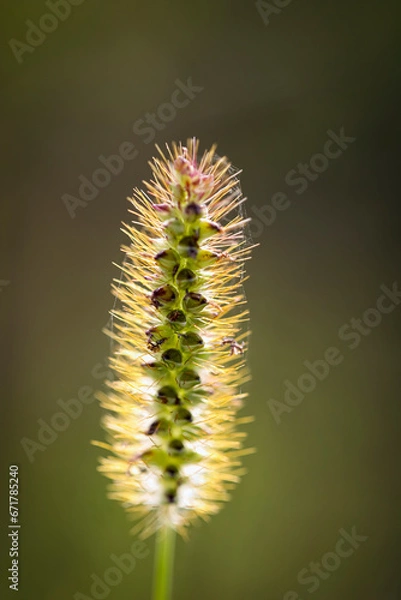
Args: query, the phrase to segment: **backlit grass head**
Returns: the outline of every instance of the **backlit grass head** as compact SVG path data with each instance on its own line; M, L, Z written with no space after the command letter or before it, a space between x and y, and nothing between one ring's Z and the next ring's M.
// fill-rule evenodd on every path
M217 158L213 148L198 159L198 141L189 139L186 147L175 144L151 164L154 179L146 185L146 191L136 190L130 202L134 220L123 227L130 243L123 247L122 279L112 287L119 304L113 311L114 327L108 333L115 341L110 363L115 375L108 392L99 394L100 402L107 413L103 420L108 439L106 444L98 443L111 453L101 460L100 470L111 479L110 496L122 502L125 508L140 520L135 530L146 536L163 526L169 526L183 535L189 523L216 514L243 472L239 457L249 451L242 448L244 433L237 430L237 426L250 420L236 418L244 397L241 386L248 378L245 363L247 332L242 329L248 318L243 291L243 266L251 251L244 232L247 221L239 208L243 202L236 173L225 158Z

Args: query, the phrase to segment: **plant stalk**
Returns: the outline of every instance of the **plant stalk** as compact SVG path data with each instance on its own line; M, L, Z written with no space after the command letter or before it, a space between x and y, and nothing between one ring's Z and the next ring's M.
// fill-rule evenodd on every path
M153 585L153 600L171 600L172 596L172 590L175 544L175 531L170 527L165 526L158 531L156 539L155 550L154 576Z

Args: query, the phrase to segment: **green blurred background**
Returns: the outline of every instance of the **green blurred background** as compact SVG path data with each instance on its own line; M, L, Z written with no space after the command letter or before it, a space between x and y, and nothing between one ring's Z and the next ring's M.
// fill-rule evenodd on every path
M127 215L127 195L148 176L154 145L133 130L134 123L170 100L178 78L204 89L154 136L158 145L196 135L205 149L217 141L219 152L243 169L242 184L251 217L279 191L286 192L292 205L270 225L252 225L258 247L249 266L250 279L246 285L253 330L249 360L253 376L246 412L257 417L247 431L258 454L245 459L249 472L223 511L208 524L193 530L189 543L178 542L174 598L294 600L286 591L327 600L395 600L401 598L400 574L399 394L401 306L395 309L352 351L338 337L339 328L375 305L382 283L390 286L399 276L399 157L400 9L398 3L293 0L265 24L253 2L100 2L85 0L32 52L24 52L19 65L8 43L11 37L24 42L29 18L36 24L49 9L39 0L5 0L1 7L2 73L1 113L3 190L1 226L2 424L2 520L6 526L7 464L20 465L20 597L24 600L70 600L78 591L90 598L91 574L101 575L113 565L109 555L126 553L133 542L123 508L105 497L106 480L95 471L99 452L88 443L102 434L99 424L101 410L95 401L50 445L34 452L31 463L20 442L24 437L38 442L39 418L49 423L62 402L76 397L82 385L97 389L109 345L101 331L112 303L109 288L124 237L118 228ZM303 361L321 359L329 346L339 347L345 359L277 425L267 402L271 397L282 402L286 378L294 383L305 370ZM80 174L88 177L101 166L97 156L114 154L124 140L134 143L139 154L72 219L62 199L63 194L77 195ZM285 183L286 173L324 148L328 130L341 131L357 139L300 195ZM368 539L311 593L297 581L298 572L334 549L341 530L354 527ZM148 540L149 554L106 596L112 600L149 599L154 540ZM1 544L7 569L8 541L4 530ZM7 587L4 569L0 585Z

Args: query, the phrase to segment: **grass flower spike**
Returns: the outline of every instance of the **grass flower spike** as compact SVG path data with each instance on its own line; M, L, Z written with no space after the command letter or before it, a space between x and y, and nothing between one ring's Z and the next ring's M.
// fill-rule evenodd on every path
M125 255L121 280L114 283L113 292L118 300L113 312L114 328L108 332L115 342L110 363L115 375L106 393L98 394L106 413L103 422L108 437L107 444L98 443L109 451L109 456L101 459L99 470L111 479L110 497L119 501L139 521L134 530L144 538L157 530L175 530L184 536L191 523L217 513L243 472L239 458L250 451L241 447L245 434L237 428L251 419L236 417L245 395L240 387L248 378L245 363L247 333L242 326L248 319L243 286L243 266L251 251L245 234L246 220L240 207L244 201L238 183L237 174L226 159L217 157L213 148L197 159L198 141L189 139L186 147L175 144L151 164L154 179L146 185L146 191L135 190L131 210L135 220L123 227L130 243L121 248Z

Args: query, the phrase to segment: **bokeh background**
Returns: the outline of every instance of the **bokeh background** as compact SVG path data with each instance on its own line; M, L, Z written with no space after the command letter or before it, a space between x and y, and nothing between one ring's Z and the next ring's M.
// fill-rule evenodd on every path
M109 555L127 553L133 541L125 514L118 504L106 499L106 480L95 471L99 451L88 442L101 436L99 406L94 401L50 444L34 451L30 460L20 440L38 441L40 419L49 424L63 401L75 398L82 387L99 388L110 343L101 332L112 304L110 286L124 237L119 228L127 213L126 197L150 175L147 162L154 153L154 145L198 136L203 150L217 141L219 152L243 169L242 184L251 217L269 204L274 193L284 191L292 204L269 225L254 221L255 250L246 285L253 330L249 360L253 376L246 412L257 417L247 431L258 453L245 459L249 472L224 510L207 525L193 530L189 543L178 542L174 598L293 600L311 596L327 600L395 600L401 598L400 574L399 395L401 307L397 307L352 350L337 336L340 328L375 305L381 286L400 280L398 210L399 195L400 3L295 0L263 19L253 1L103 2L85 0L40 44L18 62L8 42L12 37L24 43L29 19L37 24L48 8L39 0L3 0L1 10L2 91L1 96L2 170L0 294L2 337L2 522L7 525L7 464L20 465L20 598L27 600L62 600L90 598L91 574L102 575L113 564ZM304 361L321 359L329 346L338 346L345 359L278 424L269 407L269 399L283 401L285 379L294 383L305 370ZM125 141L132 142L139 153L72 219L61 197L65 194L77 195L80 174L90 178L102 155L109 156ZM284 181L289 171L323 149L328 130L341 131L357 139L300 195ZM297 581L298 572L334 549L341 529L353 529L369 538L311 593ZM188 80L204 89L148 142L132 129L135 122L170 100L177 79ZM149 598L154 540L148 540L149 555L106 596L115 600ZM0 542L6 569L8 544L5 528ZM4 568L1 585L8 591Z

